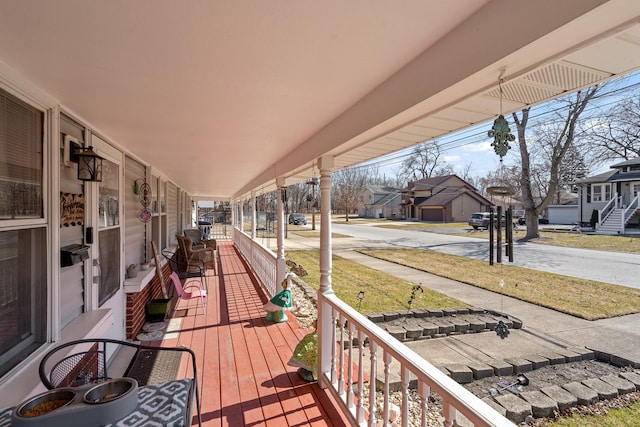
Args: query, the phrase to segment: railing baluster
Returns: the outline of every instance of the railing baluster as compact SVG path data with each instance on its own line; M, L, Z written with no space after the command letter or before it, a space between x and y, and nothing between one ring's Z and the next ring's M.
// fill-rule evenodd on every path
M389 422L389 400L390 392L389 388L390 384L389 377L390 373L391 355L384 349L383 353L384 369L384 392L383 397L384 401L383 410L383 426L387 426Z
M347 408L351 411L354 405L353 384L353 354L352 350L353 346L353 333L355 328L352 322L348 322L348 355L347 382Z
M376 386L377 364L377 344L370 338L369 342L370 354L370 371L369 394L369 427L375 427L376 423L375 415L376 395Z
M456 410L455 409L450 403L447 399L446 401L445 398L441 396L443 399L443 410L444 424L443 422L444 427L451 427L453 426L453 422L455 418L455 414Z
M336 342L337 338L336 334L337 314L337 310L332 308L332 326L331 330L332 336L331 367L331 382L334 387L337 385L336 360Z
M363 401L364 395L363 391L364 385L364 344L365 336L361 329L358 329L358 346L359 350L358 361L358 380L357 411L356 415L358 425L362 425L364 418L364 412ZM372 380L368 381L371 385Z
M345 382L344 373L345 359L344 355L345 351L344 340L344 319L341 314L339 317L340 340L339 345L339 355L338 378L338 394L342 397L343 401L346 401L344 394L345 392L344 388Z
M427 427L428 415L428 400L430 393L430 387L426 384L424 382L420 381L418 385L419 391L421 398L421 427Z
M409 372L406 366L402 366L401 371L402 397L402 409L401 407L402 415L402 427L408 427L409 423Z

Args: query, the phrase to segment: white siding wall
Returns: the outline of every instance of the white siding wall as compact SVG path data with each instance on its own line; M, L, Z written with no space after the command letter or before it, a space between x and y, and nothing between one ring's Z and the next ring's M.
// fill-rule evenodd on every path
M169 182L167 185L167 210L168 240L169 246L177 244L176 234L178 233L178 189L173 183Z
M60 269L60 301L61 327L63 328L84 311L84 279L83 262ZM60 165L60 185L61 193L83 194L84 190L82 182L77 179L77 164L74 163L70 166ZM60 227L60 246L62 247L73 244L83 244L84 225L72 225ZM72 136L82 143L84 136L84 129L71 120L61 117L60 124L61 140L65 134Z
M139 195L134 193L134 184L137 179L140 185L144 181L146 169L144 165L130 157L126 157L125 162L124 204L125 247L125 266L132 264L137 264L144 259L145 237L145 224L139 218L139 212L143 207L139 199ZM151 259L152 255L149 248L147 248L147 260ZM150 223L147 223L146 228L148 233L150 233Z

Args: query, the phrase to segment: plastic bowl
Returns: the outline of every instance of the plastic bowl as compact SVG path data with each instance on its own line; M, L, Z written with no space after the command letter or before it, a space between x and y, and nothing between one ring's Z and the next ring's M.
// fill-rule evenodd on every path
M84 396L84 402L90 404L101 404L115 400L125 395L137 387L137 383L133 378L120 378L107 381L92 388L87 391Z

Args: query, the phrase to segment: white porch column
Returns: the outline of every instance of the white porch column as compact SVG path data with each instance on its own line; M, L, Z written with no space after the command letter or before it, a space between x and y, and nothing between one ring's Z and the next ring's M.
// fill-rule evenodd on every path
M281 284L285 277L286 271L286 267L284 253L284 203L283 194L286 190L285 183L285 179L281 177L276 178L277 196L277 253L276 268L277 266L276 277L277 288L276 292L280 292L282 288Z
M319 306L318 315L318 370L319 384L323 389L329 385L324 382L324 373L330 373L333 341L332 335L333 329L331 307L324 302L324 295L333 294L331 281L332 259L331 224L331 175L334 165L334 156L322 156L318 162L320 173L320 287L318 293L318 302Z
M240 231L244 231L244 200L242 199L240 199L239 204L239 223L240 221L239 227L238 227Z
M251 191L251 200L250 204L251 208L251 239L254 240L256 239L256 195L255 191Z

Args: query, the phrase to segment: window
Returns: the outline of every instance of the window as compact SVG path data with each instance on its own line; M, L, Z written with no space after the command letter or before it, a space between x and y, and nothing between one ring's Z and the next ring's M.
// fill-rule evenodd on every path
M592 188L591 199L594 202L600 202L607 201L611 199L611 186L608 184L595 184L590 187Z
M46 227L30 229L0 232L0 322L2 329L0 336L0 376L4 374L19 362L24 356L45 341L47 304L46 277L46 246L40 243L46 240Z
M43 113L5 92L0 89L0 219L5 220L31 218L43 218L43 196L42 192L43 174L43 160L42 156L43 140Z
M44 113L0 89L0 323L2 330L0 337L0 376L5 374L46 341L47 319L47 272L48 268L47 251L47 226L44 219L43 200L43 137ZM19 225L26 219L32 219L30 226Z
M120 239L119 218L119 165L104 158L103 163L103 178L99 188L99 222L100 227L99 246L100 268L99 305L101 306L120 289L120 280L119 275L114 273L120 270Z
M119 176L118 174L119 166L111 161L105 159L103 162L103 179L100 183L99 200L99 224L100 228L104 228L119 225L119 202L118 198L119 190Z

